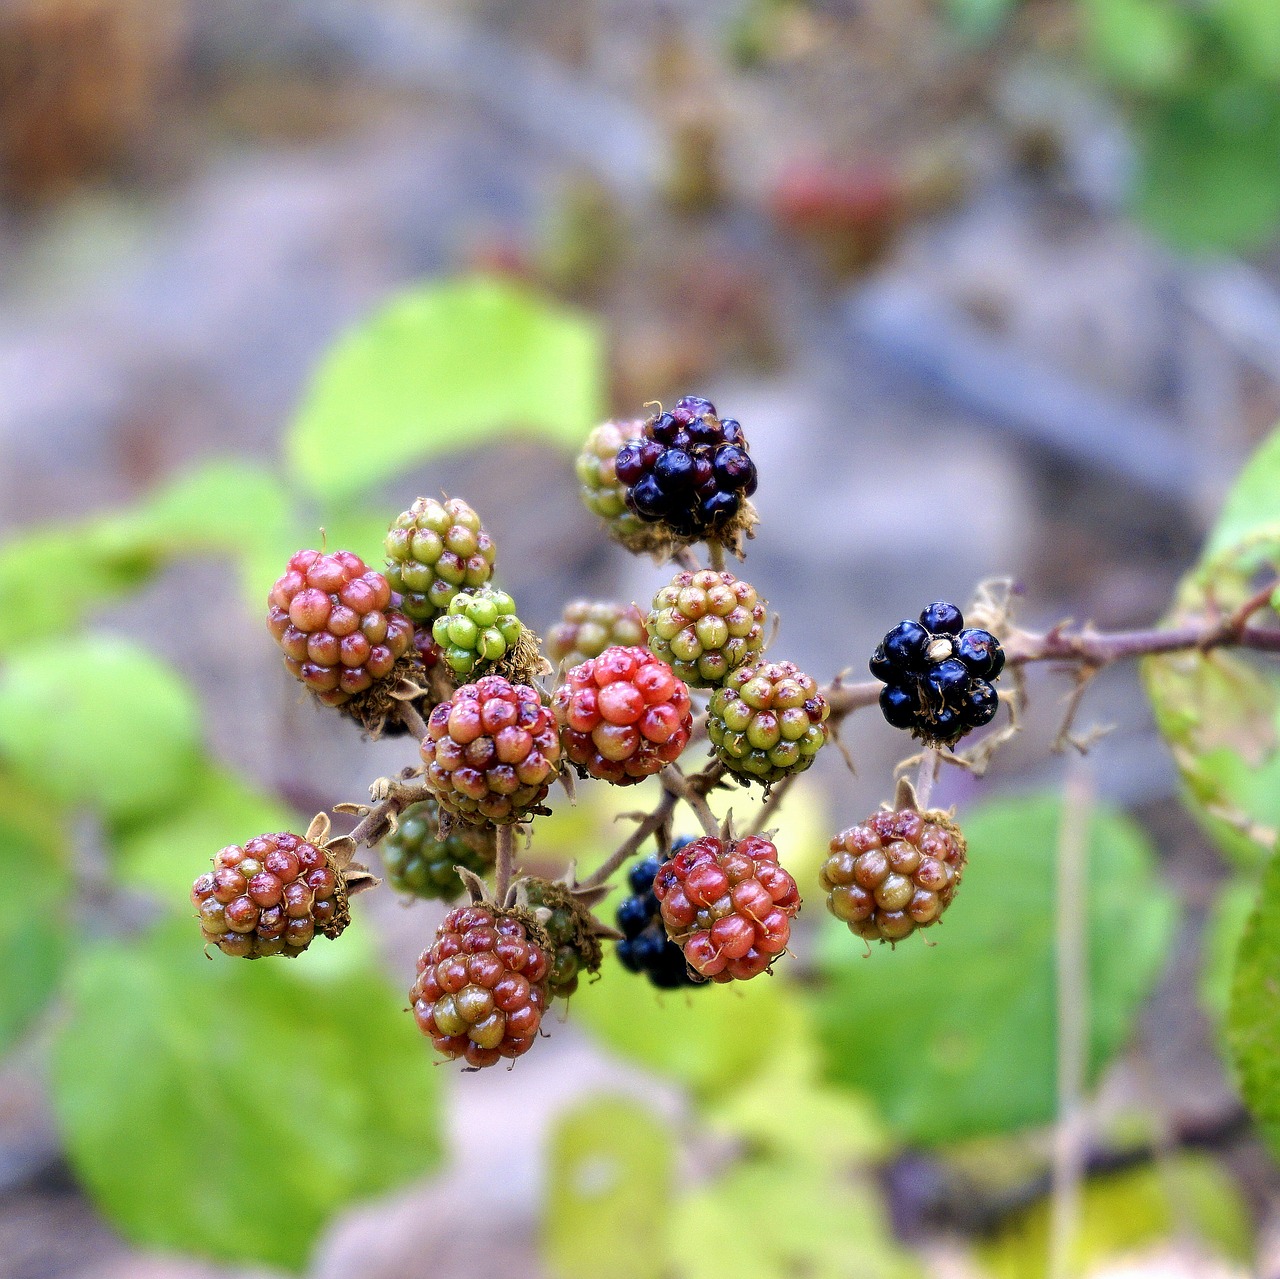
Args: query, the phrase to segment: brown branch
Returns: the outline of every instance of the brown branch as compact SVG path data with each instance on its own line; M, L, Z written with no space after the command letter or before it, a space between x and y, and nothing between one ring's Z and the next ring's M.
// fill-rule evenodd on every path
M496 852L495 899L500 905L505 904L514 873L515 847L515 828L510 823L497 826L496 839Z
M408 701L399 701L396 706L396 712L400 720L414 737L420 742L426 737L428 732L426 723L414 704Z
M677 765L672 764L663 769L660 775L664 789L674 793L693 810L705 834L714 837L719 836L719 824L706 801L705 794L693 780L687 777Z

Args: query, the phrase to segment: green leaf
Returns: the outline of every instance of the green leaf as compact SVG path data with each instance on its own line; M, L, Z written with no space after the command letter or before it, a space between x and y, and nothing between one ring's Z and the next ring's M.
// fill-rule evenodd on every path
M1280 1153L1280 858L1274 858L1266 870L1258 903L1249 917L1237 951L1227 1024L1228 1043L1244 1100L1254 1114L1273 1153Z
M836 920L824 920L823 965L831 980L815 1002L828 1077L871 1095L894 1130L910 1140L931 1144L1048 1121L1055 1112L1055 866L1061 807L1057 796L1034 796L989 804L962 818L970 855L961 888L939 930L896 947L877 946L871 953ZM1156 878L1151 850L1138 828L1116 811L1101 807L1093 815L1089 839L1089 1073L1095 1077L1128 1036L1137 1009L1160 973L1177 915L1173 899Z
M1082 1187L1078 1228L1070 1246L1065 1274L1077 1277L1099 1272L1107 1261L1186 1234L1223 1256L1244 1264L1252 1259L1252 1234L1248 1212L1231 1177L1208 1156L1183 1153L1162 1159L1159 1166L1091 1180ZM1011 1220L994 1240L979 1247L980 1257L992 1279L1018 1279L1048 1273L1050 1206L1047 1200Z
M14 657L0 673L0 752L24 781L66 803L95 802L113 819L128 819L175 801L194 777L199 759L199 717L195 699L176 673L155 658L117 637L98 635L43 645Z
M68 855L65 833L42 798L0 774L0 874L11 889L0 895L0 970L6 975L0 989L0 1054L10 1048L57 990L67 955L72 883L67 867Z
M1259 249L1271 240L1280 221L1280 166L1272 161L1280 149L1280 98L1270 86L1230 83L1149 104L1137 117L1142 170L1133 203L1138 216L1175 247L1188 251L1223 250L1240 252Z
M667 1257L660 1246L660 1230L672 1204L676 1153L671 1133L651 1112L628 1100L602 1097L583 1104L561 1119L552 1136L548 1159L548 1185L543 1220L543 1254L550 1271L560 1279L662 1279L670 1273Z
M1201 1005L1212 1019L1221 1026L1227 1017L1239 946L1259 894L1259 885L1255 879L1241 876L1230 881L1219 890L1202 937L1202 964L1199 988Z
M1145 660L1143 673L1157 724L1179 768L1185 802L1202 827L1227 855L1244 867L1256 867L1272 854L1280 827L1280 676L1273 665L1241 652L1218 650L1207 655L1190 651ZM1175 625L1231 611L1251 596L1261 581L1280 574L1280 432L1276 432L1264 443L1237 479L1198 564L1184 577L1166 624Z
M345 497L424 460L448 451L475 447L510 429L527 429L574 448L603 413L603 341L596 325L582 314L549 301L512 282L480 277L430 284L402 296L337 344L322 364L285 444L291 469L307 486L325 497Z
M1216 15L1223 32L1243 66L1255 74L1273 80L1280 78L1280 7L1271 0L1216 0Z
M194 879L209 868L211 859L219 849L263 833L299 829L299 817L278 800L257 790L236 776L209 763L203 763L185 791L182 803L117 826L111 833L118 872L125 883L154 890L170 901L184 901Z
M739 1166L707 1188L683 1198L669 1225L669 1248L678 1259L680 1279L789 1279L800 1275L813 1279L917 1279L922 1270L892 1239L881 1205L869 1185L845 1179L835 1179L820 1166L757 1159Z
M1080 7L1086 39L1093 59L1102 74L1123 88L1150 91L1174 85L1185 71L1191 51L1190 30L1187 18L1165 0L1082 0Z
M194 922L183 920L149 937L101 944L82 955L73 975L71 1013L55 1048L54 1105L72 1163L104 1214L137 1245L199 1253L231 1263L260 1263L301 1270L320 1231L338 1210L362 1198L384 1192L432 1168L439 1159L437 1073L399 993L371 968L338 972L322 982L300 974L310 957L249 962L204 956Z
M67 631L103 603L145 584L167 563L180 556L216 553L237 555L253 598L261 603L290 549L292 518L288 498L277 479L256 465L219 460L178 478L132 510L101 515L68 526L65 521L24 531L0 549L0 652L10 652L27 642ZM49 591L48 582L57 581L59 590Z
M727 1077L743 1082L766 1061L776 1037L786 1034L800 1015L792 1010L781 982L764 980L704 986L691 991L656 991L644 977L628 972L617 962L604 964L600 980L581 986L573 1001L574 1021L590 1029L613 1050L661 1074L671 1076L694 1091L715 1096Z

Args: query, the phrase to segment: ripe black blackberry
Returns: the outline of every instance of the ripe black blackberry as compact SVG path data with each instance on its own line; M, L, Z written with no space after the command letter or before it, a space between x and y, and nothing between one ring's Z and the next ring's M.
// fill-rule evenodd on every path
M624 485L627 508L647 523L664 525L679 538L695 540L724 533L741 513L744 500L756 490L758 476L739 422L719 417L713 404L699 397L681 398L672 411L657 413L646 421L641 435L622 444L613 463L617 479Z
M998 710L998 695L992 683L1004 668L1005 654L996 638L985 630L965 627L961 611L953 604L935 601L922 612L918 621L905 620L887 634L868 664L871 674L886 685L879 696L882 712L889 725L909 731L930 746L952 746L967 733L990 722Z
M617 957L630 972L643 973L654 986L660 989L676 989L701 985L690 974L682 948L670 941L661 917L659 904L651 888L664 859L654 855L634 863L627 874L631 894L620 903L616 917L617 928L624 934L624 939L617 943ZM672 854L692 842L688 837L673 842Z

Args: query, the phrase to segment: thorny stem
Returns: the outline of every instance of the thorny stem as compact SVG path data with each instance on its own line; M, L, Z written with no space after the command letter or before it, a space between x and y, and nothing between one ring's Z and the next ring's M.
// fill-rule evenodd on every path
M676 551L674 558L686 571L695 572L700 570L701 566L696 556L690 547L685 546Z
M780 806L798 775L793 773L786 776L773 786L760 809L757 813L746 833L753 836L761 833L774 813Z
M371 807L349 834L357 846L376 843L385 835L388 822L392 817L396 817L408 807L429 797L430 791L421 777L412 777L392 784L386 797Z
M916 802L920 810L928 810L933 788L938 776L941 757L937 749L927 747L922 756L915 784Z
M716 541L709 541L707 547L709 568L716 572L722 572L725 567L725 554L723 545Z
M664 789L673 792L691 808L698 819L706 835L714 837L719 836L719 825L706 800L704 792L699 791L676 765L672 764L663 769L660 776Z
M414 737L419 741L425 738L428 732L426 723L414 704L408 701L402 701L397 704L396 711L400 720Z
M513 825L505 824L497 826L496 841L496 854L495 900L500 904L505 902L514 872L515 850L515 829Z

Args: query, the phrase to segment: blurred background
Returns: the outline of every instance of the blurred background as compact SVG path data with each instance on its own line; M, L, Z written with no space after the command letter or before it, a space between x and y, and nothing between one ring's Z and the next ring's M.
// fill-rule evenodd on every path
M1280 413L1280 7L1272 0L291 0L0 0L0 851L9 897L0 914L0 1275L5 1279L201 1279L296 1272L329 1279L848 1277L1280 1275L1280 1173L1240 1107L1221 1050L1231 959L1269 843L1182 776L1205 809L1191 816L1135 668L1108 670L1088 690L1075 730L1112 727L1083 760L1052 751L1071 680L1034 669L1024 731L981 780L946 768L935 795L970 830L974 867L943 929L873 956L824 914L814 878L828 837L887 801L906 743L873 713L855 715L815 768L782 817L778 844L809 898L793 956L747 990L657 995L614 963L512 1072L433 1068L402 994L443 908L362 896L350 934L287 965L204 961L184 894L217 847L305 820L409 761L402 742L365 743L351 724L301 700L262 624L260 600L296 545L349 546L377 566L384 526L419 493L465 496L499 543L498 577L544 634L573 596L646 601L671 572L618 550L578 499L571 454L593 421L696 392L743 422L760 470L760 529L743 572L783 619L774 651L824 680L864 663L884 631L937 597L967 603L985 578L1012 578L1020 623L1148 627L1167 612L1237 473ZM1087 1043L1063 1055L1055 951L1060 792L1067 774L1093 816L1076 1001ZM615 816L652 798L591 788L540 826L530 857L547 868L603 856ZM1280 817L1280 794L1245 747L1213 782L1263 824ZM1233 720L1219 745L1258 740Z

